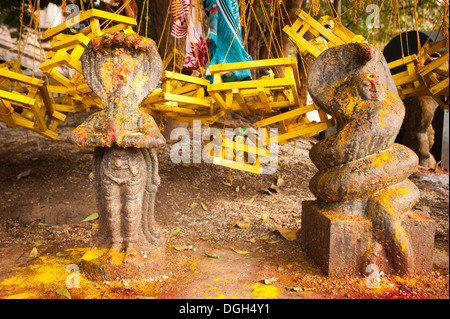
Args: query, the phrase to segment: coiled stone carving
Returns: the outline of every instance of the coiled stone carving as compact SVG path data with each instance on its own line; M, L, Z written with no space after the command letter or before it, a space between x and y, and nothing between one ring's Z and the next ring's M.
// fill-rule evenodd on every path
M399 131L405 114L404 106L398 95L387 64L381 52L371 45L355 43L331 48L320 55L311 66L308 76L308 88L314 103L337 119L338 131L330 137L314 145L310 152L310 158L319 170L310 182L310 189L323 205L341 218L357 215L368 219L372 222L373 236L372 244L361 265L363 270L367 264L375 263L381 250L386 251L390 262L398 272L406 274L413 268L414 258L408 236L401 225L400 217L411 209L419 197L419 190L407 177L414 172L418 163L417 155L405 146L393 143Z

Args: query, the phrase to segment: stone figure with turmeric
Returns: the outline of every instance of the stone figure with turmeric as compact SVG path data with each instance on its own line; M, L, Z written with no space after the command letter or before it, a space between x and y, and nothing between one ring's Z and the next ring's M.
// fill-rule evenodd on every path
M160 246L162 240L154 219L154 202L159 181L157 156L154 149L165 146L165 140L152 117L140 110L141 103L153 90L159 81L162 73L162 62L153 40L134 34L126 34L119 32L113 35L106 34L98 38L93 39L86 49L82 57L83 74L87 83L102 101L103 110L93 114L82 124L75 129L69 137L70 143L82 147L95 147L93 171L99 209L99 226L98 246L107 247L133 255L138 251L152 249Z
M397 273L408 275L414 273L416 257L413 251L410 237L405 230L402 221L410 214L414 214L411 209L419 198L419 189L406 178L414 172L418 164L417 155L410 149L394 142L399 131L405 114L404 106L397 93L393 80L383 56L375 47L361 42L332 48L324 52L318 57L309 70L308 87L313 101L321 108L335 117L338 124L338 132L313 146L310 152L310 158L319 170L310 182L310 189L317 198L316 206L318 210L326 211L331 219L367 221L369 232L365 229L356 231L348 236L355 236L355 242L347 245L354 245L359 251L352 256L353 267L364 271L367 265L382 263L381 259L386 258ZM309 221L306 217L306 224L302 227L308 227Z

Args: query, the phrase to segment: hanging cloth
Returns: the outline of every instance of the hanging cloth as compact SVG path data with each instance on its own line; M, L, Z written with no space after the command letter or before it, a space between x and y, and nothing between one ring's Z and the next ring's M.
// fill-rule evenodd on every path
M218 64L238 62L251 61L251 56L246 52L242 38L240 22L239 6L237 0L203 0L203 6L209 18L209 32L207 40L207 44L210 52L210 64ZM251 80L251 75L250 70L243 70L239 71L233 71L222 76L225 82L241 80ZM205 77L212 83L213 79L207 67Z
M188 30L186 38L186 46L185 59L183 65L183 69L188 70L193 70L197 69L202 66L206 65L208 61L208 55L203 32L201 14L201 7L199 4L199 0L192 0L188 15Z
M172 36L176 38L182 38L186 36L187 32L187 23L186 18L189 11L190 0L172 0L172 10L174 18L173 19L173 23L171 33Z

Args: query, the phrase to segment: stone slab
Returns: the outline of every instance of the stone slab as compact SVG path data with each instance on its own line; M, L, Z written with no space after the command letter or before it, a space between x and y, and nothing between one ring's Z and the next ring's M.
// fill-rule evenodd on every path
M372 228L371 223L368 219L358 216L348 217L324 210L317 201L304 201L302 205L302 223L301 240L308 256L316 262L326 276L361 275L366 253L372 242ZM409 237L415 257L413 273L418 274L428 273L432 270L435 224L434 220L417 213L411 212L402 217L402 225ZM383 252L384 257L380 261L379 270L389 274L393 269L389 262L385 252Z

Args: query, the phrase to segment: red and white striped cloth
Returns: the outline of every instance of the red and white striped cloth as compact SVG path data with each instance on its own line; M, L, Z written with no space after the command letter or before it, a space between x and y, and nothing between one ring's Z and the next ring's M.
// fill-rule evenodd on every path
M188 23L188 30L186 38L186 46L185 59L183 65L183 69L188 70L194 70L208 63L208 56L207 49L203 33L201 16L201 12L202 8L199 0L191 0L191 7L189 8Z
M191 0L172 0L172 10L174 18L173 24L172 26L171 35L176 38L182 38L186 36L187 32L187 28L188 28L186 20L188 16L190 5Z

